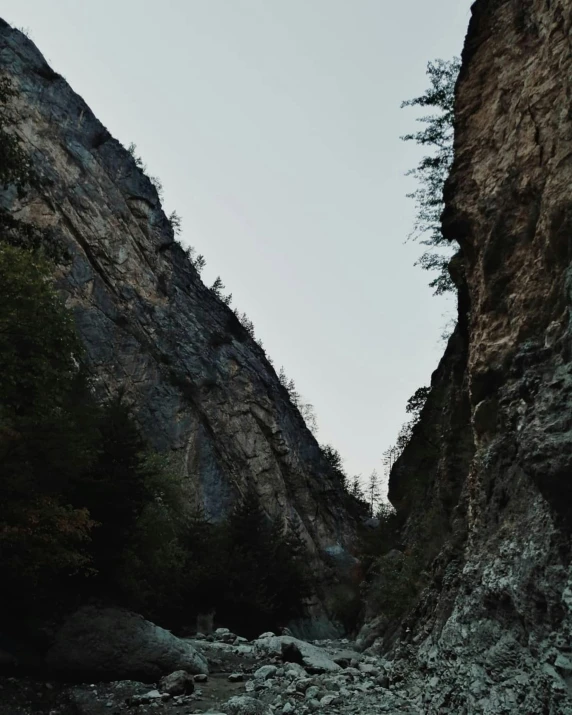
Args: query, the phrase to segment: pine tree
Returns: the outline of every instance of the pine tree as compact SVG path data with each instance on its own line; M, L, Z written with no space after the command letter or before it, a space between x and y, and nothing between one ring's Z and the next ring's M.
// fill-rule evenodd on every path
M355 475L352 480L350 490L350 494L357 499L361 501L365 501L365 497L363 489L361 484L361 480L360 475Z
M418 121L426 125L424 130L402 136L403 141L412 141L432 150L432 154L424 157L418 165L407 173L419 181L419 188L407 196L415 200L417 210L416 221L410 237L431 248L423 253L416 264L427 270L437 270L437 277L429 284L437 295L455 289L448 271L448 263L450 259L450 245L441 232L441 214L444 207L443 188L453 160L454 93L456 81L460 68L460 60L454 57L451 61L437 60L428 63L427 72L431 85L422 96L401 103L403 107L420 107L434 109L435 113L421 117Z
M168 220L175 236L181 235L182 227L182 219L175 210L169 215Z
M380 493L379 478L376 470L373 471L370 476L368 481L367 492L368 501L370 506L370 515L372 516L375 514L377 505L381 496Z

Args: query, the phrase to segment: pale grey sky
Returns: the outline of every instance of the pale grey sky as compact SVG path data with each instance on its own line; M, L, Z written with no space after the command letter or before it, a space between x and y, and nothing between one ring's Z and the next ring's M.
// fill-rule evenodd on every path
M209 285L219 274L239 309L246 312L278 369L283 365L303 396L315 406L319 425L318 440L339 448L350 474L381 471L381 454L393 442L405 416L405 402L418 386L427 384L443 350L439 338L452 302L432 297L427 273L412 266L421 251L417 244L404 242L413 224L414 204L404 196L416 186L404 173L420 159L419 149L398 137L416 128L413 111L399 108L401 101L423 93L427 61L460 54L469 16L470 0L161 0L0 0L0 15L13 25L26 29L55 70L63 75L115 137L127 145L134 141L149 170L164 183L166 213L176 209L183 219L182 242L194 245L208 259L203 278Z

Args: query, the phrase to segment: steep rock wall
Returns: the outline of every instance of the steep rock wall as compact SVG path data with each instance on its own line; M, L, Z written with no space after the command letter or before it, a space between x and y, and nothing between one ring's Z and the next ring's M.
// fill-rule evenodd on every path
M32 42L0 20L0 71L10 77L18 93L11 107L15 131L22 139L41 182L20 202L11 191L2 192L0 199L19 219L47 228L64 244L69 255L58 267L58 280L68 306L73 307L100 394L111 395L122 389L134 405L142 430L158 449L173 451L184 472L189 506L202 504L210 518L221 519L240 495L253 486L268 514L298 526L316 563L324 565L328 553L339 554L352 538L355 523L348 512L349 502L338 477L333 473L262 350L228 307L204 285L182 248L174 240L173 231L161 207L157 191L126 149L114 139L62 77L52 70Z
M570 326L572 238L572 59L571 44L572 6L565 0L477 0L473 6L456 97L455 161L445 194L444 232L448 238L458 240L461 250L454 267L461 288L460 323L432 385L436 396L428 401L413 439L392 473L391 494L405 521L401 534L406 547L423 544L427 512L435 512L442 521L442 547L437 557L426 564L428 586L404 620L392 650L396 677L404 677L424 713L572 713L572 577L570 569L570 534L572 511L572 334ZM438 451L426 462L418 460L422 432L441 435ZM420 498L409 500L407 490L416 477L424 485ZM438 402L438 394L448 394L450 400Z

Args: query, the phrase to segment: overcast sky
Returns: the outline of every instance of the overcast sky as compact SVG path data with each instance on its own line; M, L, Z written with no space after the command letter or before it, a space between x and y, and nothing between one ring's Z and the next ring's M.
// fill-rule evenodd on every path
M426 61L460 54L469 18L470 0L163 0L0 0L0 15L13 25L26 29L55 70L61 73L117 139L127 145L134 141L148 168L164 185L166 212L176 209L183 219L182 241L193 246L208 259L203 277L209 285L219 274L239 309L246 312L278 370L282 364L302 395L315 406L319 425L318 439L339 449L350 474L381 471L381 454L393 442L405 416L405 402L417 387L427 384L444 348L439 337L452 310L452 302L432 297L427 273L413 266L421 248L405 241L412 226L415 205L404 196L416 186L404 173L420 159L419 149L399 137L415 128L414 111L400 108L401 101L424 93Z

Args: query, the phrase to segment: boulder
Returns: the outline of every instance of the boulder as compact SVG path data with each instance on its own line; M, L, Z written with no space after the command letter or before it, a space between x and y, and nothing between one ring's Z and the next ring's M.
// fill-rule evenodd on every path
M341 667L337 664L321 649L313 645L289 636L274 636L266 638L259 638L255 643L255 652L261 656L272 657L278 656L289 662L297 662L304 666L307 672L314 674L340 671Z
M366 622L362 627L356 639L355 646L358 651L363 651L369 647L379 638L383 636L387 629L389 624L388 618L382 615Z
M215 640L226 643L234 643L237 637L236 634L232 633L228 628L219 628L214 631L213 635Z
M336 652L332 657L335 662L343 668L351 667L353 661L354 662L359 661L362 657L362 655L356 651L347 649L340 651Z
M312 685L306 689L305 694L305 699L309 701L309 700L318 699L321 695L321 690L319 686L315 685Z
M288 662L284 668L286 676L290 678L303 678L307 677L307 673L303 666L296 662Z
M278 670L276 666L270 665L264 665L257 669L254 674L254 678L257 680L266 680L271 678L275 676Z
M167 693L173 696L190 694L193 693L195 687L193 676L184 670L178 670L162 678L159 683L159 688L163 693Z
M327 694L320 699L320 704L322 708L327 708L335 704L339 704L340 700L339 696L335 694Z
M75 612L64 624L57 634L55 640L46 657L48 667L57 672L68 676L106 680L136 679L152 682L177 670L183 670L189 673L208 673L207 661L188 643L134 613L122 609L87 606Z

